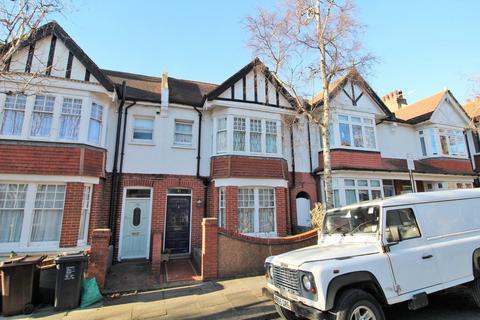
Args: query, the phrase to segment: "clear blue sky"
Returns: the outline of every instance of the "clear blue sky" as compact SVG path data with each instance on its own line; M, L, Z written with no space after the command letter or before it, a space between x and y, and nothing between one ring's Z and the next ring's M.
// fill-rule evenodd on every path
M57 19L64 28L97 64L102 68L152 75L160 75L162 71L168 71L170 76L187 79L220 83L252 59L252 53L245 45L248 35L244 25L244 17L255 13L259 6L267 7L274 5L274 0L177 0L173 1L75 0L64 16ZM480 25L478 21L480 1L474 0L451 1L443 0L410 0L396 1L374 0L356 0L358 20L365 25L364 46L378 59L367 79L380 96L394 89L403 89L410 103L448 87L461 102L470 97L473 85L471 79L480 74Z

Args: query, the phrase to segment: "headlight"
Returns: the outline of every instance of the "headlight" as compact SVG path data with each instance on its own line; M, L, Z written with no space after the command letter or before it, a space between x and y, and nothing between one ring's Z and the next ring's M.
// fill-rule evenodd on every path
M272 279L273 279L273 267L270 263L267 267L268 276Z
M309 277L310 276L304 275L302 277L302 284L306 291L310 291L312 288L312 283Z

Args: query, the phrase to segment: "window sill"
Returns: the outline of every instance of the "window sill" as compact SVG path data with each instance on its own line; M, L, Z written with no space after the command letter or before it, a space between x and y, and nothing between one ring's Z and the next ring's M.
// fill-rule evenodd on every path
M370 148L351 147L347 146L330 146L330 149L333 150L347 150L356 151L375 152L380 152L380 150L375 148L374 149ZM321 147L320 152L324 150Z
M142 141L132 140L128 142L130 143L128 144L135 145L151 146L155 146L155 143L152 141Z
M173 148L178 149L195 150L196 148L192 145L186 145L174 144L170 147Z
M238 152L226 152L216 153L212 156L238 156L255 157L274 158L285 159L285 157L281 154L275 153L270 154L264 153L256 153L244 152L240 152L236 151Z
M243 235L251 237L262 238L273 238L278 237L277 232L271 232L267 233L240 233Z

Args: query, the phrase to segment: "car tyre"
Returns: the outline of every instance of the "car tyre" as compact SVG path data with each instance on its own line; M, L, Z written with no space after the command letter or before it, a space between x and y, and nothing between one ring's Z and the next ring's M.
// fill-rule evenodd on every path
M370 294L360 289L349 289L340 295L335 305L334 314L331 320L358 320L362 319L377 320L386 320L381 306L377 300Z
M283 320L295 320L304 319L296 316L295 313L289 310L279 306L280 305L275 304L275 307L277 312Z
M472 284L472 295L475 302L480 309L480 278L478 278L474 280Z

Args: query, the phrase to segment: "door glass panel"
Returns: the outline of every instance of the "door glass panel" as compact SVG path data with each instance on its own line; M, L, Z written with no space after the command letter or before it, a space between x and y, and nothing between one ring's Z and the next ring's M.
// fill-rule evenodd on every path
M129 198L150 198L150 190L148 189L128 189L126 192L126 197Z
M133 214L133 226L138 226L140 224L141 220L141 209L138 207L134 209Z

